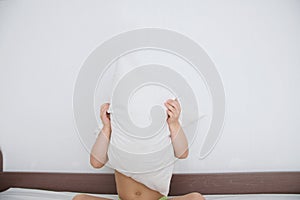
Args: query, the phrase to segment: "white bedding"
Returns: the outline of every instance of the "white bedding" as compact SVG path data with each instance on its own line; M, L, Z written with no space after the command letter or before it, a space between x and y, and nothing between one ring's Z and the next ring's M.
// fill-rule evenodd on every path
M3 200L47 200L51 199L58 200L71 200L73 196L79 193L71 192L59 192L44 190L35 189L13 188L9 188L9 189L0 193L0 199ZM204 195L207 200L227 200L231 199L236 200L300 200L300 194L251 194L247 195ZM91 194L91 195L113 199L117 199L117 195L101 194Z

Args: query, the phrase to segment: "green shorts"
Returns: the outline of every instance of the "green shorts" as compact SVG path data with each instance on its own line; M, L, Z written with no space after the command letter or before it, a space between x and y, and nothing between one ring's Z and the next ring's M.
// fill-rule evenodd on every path
M167 200L167 198L168 197L164 196L159 199L160 200Z
M159 199L160 200L167 200L167 198L168 197L164 196ZM118 195L118 200L121 200L119 196Z

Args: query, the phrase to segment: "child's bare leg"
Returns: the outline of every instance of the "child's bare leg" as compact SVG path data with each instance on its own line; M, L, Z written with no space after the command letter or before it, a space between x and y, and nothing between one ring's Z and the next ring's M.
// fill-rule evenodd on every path
M75 195L72 199L73 200L112 200L107 198L102 197L98 197L90 195L84 194L79 194Z
M185 195L172 198L169 199L173 200L205 200L205 199L200 193L196 192L193 192Z

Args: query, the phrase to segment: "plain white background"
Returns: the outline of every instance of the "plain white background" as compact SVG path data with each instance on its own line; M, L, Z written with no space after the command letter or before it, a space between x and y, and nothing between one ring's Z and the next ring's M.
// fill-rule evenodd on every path
M299 92L300 78L300 4L298 0L214 1L95 1L79 1L1 0L0 8L0 146L4 154L4 171L48 171L71 172L111 172L110 169L94 170L89 164L89 155L83 147L77 135L73 118L72 101L74 85L81 66L91 51L112 36L128 30L146 27L166 28L183 34L191 38L204 48L215 64L221 76L225 88L227 116L222 136L213 152L204 161L191 157L176 164L175 173L249 171L300 171L300 122L300 96Z

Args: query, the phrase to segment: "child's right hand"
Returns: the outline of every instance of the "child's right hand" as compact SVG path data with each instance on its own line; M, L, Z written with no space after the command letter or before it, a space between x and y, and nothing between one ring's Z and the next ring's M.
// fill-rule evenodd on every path
M106 128L111 129L110 114L107 112L109 108L110 104L109 103L105 103L101 105L100 112L100 117L103 124L103 128Z

